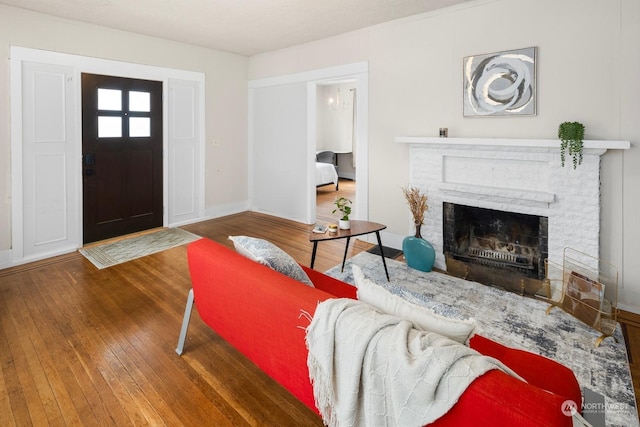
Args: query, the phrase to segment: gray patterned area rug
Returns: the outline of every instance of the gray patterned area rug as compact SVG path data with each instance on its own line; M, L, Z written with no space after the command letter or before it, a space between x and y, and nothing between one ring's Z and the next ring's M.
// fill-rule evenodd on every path
M623 336L618 324L614 335L618 342L609 336L596 348L594 343L601 334L557 307L548 314L544 313L549 306L546 302L435 272L426 273L413 269L398 261L386 260L391 281L387 282L380 257L363 252L348 260L342 274L338 265L326 273L343 281L354 284L351 264L357 264L369 278L390 291L414 303L430 308L440 314L460 318L475 318L477 322L477 333L510 347L522 349L548 357L572 369L580 384L583 393L592 391L604 396L603 410L607 426L639 426L633 387Z
M81 249L78 251L95 265L98 269L102 269L165 250L194 241L201 237L178 228L169 228L155 232L95 246Z

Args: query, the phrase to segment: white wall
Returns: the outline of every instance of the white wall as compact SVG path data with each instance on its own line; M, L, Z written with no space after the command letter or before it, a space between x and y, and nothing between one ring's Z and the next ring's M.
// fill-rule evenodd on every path
M252 57L249 61L249 79L259 79L360 61L369 61L369 165L370 171L369 218L388 225L390 234L405 235L411 232L410 214L399 188L408 182L408 147L392 143L395 136L436 136L440 127L448 127L450 136L477 137L555 138L559 122L576 120L586 124L586 139L631 140L633 149L623 152L608 152L602 162L601 257L610 260L622 270L619 297L622 308L640 311L640 234L638 186L640 182L640 151L636 148L640 137L640 3L636 0L479 0L435 12L408 18L320 41ZM500 118L464 118L462 114L462 61L465 56L526 47L538 46L538 114L534 117Z
M325 86L318 86L317 111L318 120L317 125L317 150L328 150L336 152L351 152L353 149L353 93L352 91L355 87L355 82L350 84L344 84ZM330 98L333 101L332 106L329 102Z
M171 68L202 72L206 77L206 178L205 193L207 214L214 215L243 210L248 206L247 149L247 58L240 56L169 41L58 18L11 7L0 5L0 52L3 58L9 58L9 49L11 45ZM11 211L10 142L10 87L9 60L5 59L0 70L0 153L0 252L10 249Z

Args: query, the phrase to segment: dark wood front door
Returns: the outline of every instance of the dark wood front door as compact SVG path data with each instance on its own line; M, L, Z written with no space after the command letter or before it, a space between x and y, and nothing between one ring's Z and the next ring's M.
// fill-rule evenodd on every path
M141 80L90 74L82 74L82 87L83 156L82 160L83 178L83 242L87 243L161 226L163 222L162 127L162 82Z

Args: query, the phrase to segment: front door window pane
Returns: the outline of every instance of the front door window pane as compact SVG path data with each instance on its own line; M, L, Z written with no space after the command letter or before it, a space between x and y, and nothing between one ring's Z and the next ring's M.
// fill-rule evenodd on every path
M137 112L150 112L150 92L129 91L129 110Z
M100 116L98 118L98 138L117 138L122 137L122 117Z
M150 118L146 117L129 117L129 137L150 137Z
M98 110L121 111L122 109L122 90L106 89L99 88L98 91Z

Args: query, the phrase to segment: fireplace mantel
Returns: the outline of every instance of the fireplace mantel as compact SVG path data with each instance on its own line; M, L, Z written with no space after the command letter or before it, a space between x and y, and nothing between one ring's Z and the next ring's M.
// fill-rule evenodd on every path
M540 216L548 218L548 259L562 265L564 247L571 247L595 258L599 258L600 204L600 174L601 156L609 150L628 150L631 146L630 141L584 140L583 161L577 168L572 167L570 158L566 167L562 167L560 156L560 143L559 139L451 138L403 136L394 138L396 144L406 144L409 149L409 184L425 189L429 200L429 209L426 214L422 234L436 249L436 267L446 269L443 242L443 202L501 211Z
M439 147L453 149L457 148L462 149L468 149L472 147L478 149L513 149L517 151L524 150L540 150L544 151L551 150L559 150L560 142L558 139L540 139L496 138L453 138L402 136L394 138L396 143L430 145L435 147ZM602 155L606 150L615 149L630 149L630 141L600 140L585 140L583 145L585 150L593 150L600 151Z

